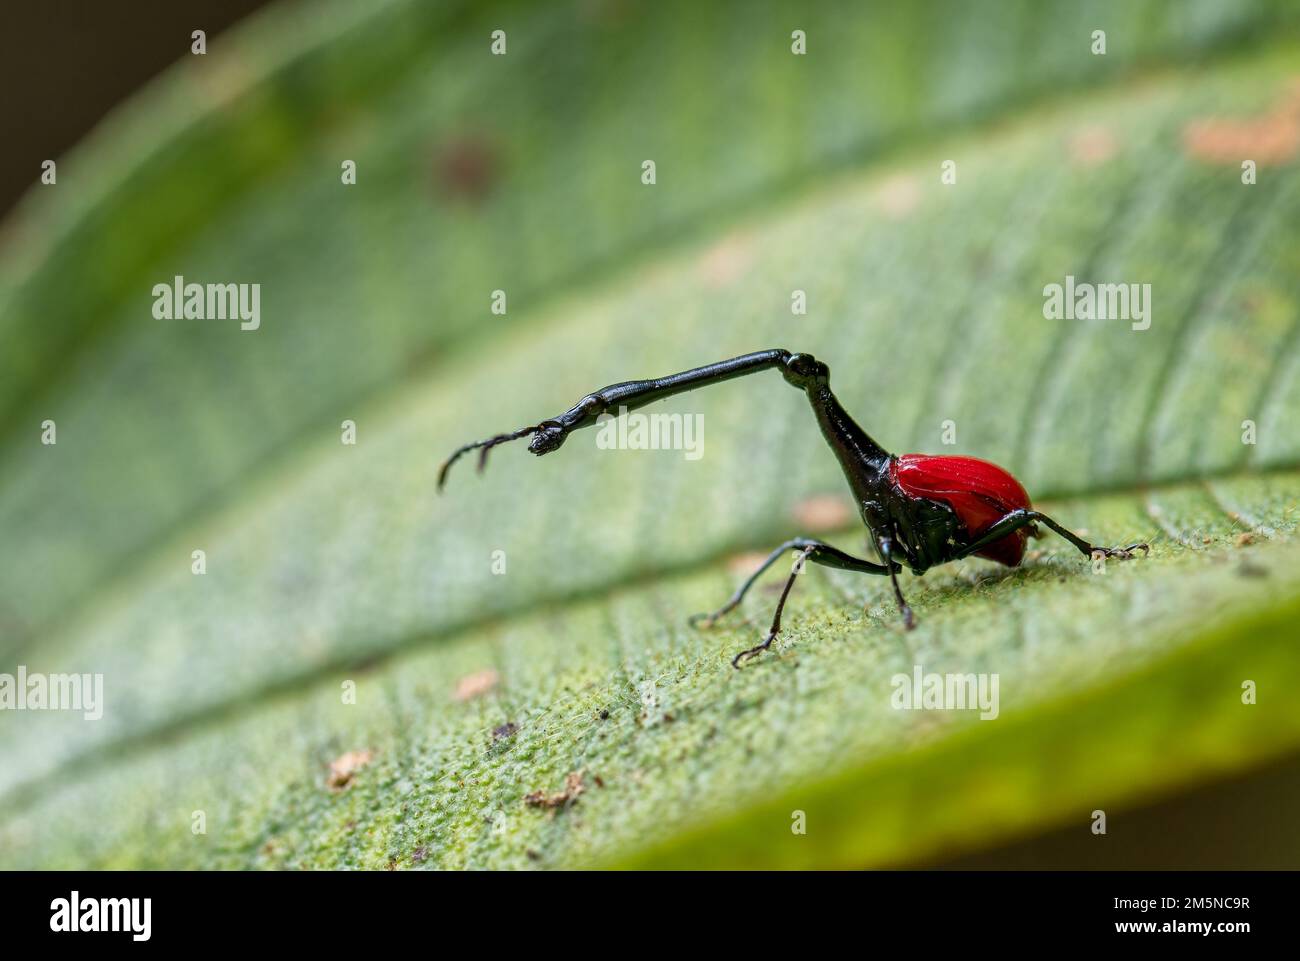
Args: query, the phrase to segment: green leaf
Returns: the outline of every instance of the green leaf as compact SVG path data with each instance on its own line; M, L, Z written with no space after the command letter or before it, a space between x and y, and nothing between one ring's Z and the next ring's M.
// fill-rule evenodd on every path
M32 671L104 673L105 718L46 712L12 714L0 730L0 861L17 866L204 866L858 865L902 863L1089 816L1296 749L1300 715L1283 694L1296 665L1287 643L1300 591L1297 284L1300 183L1293 164L1262 165L1255 186L1189 135L1197 123L1286 118L1298 49L1258 43L1279 24L1269 3L1196 17L1164 4L928 6L851 18L832 8L805 16L810 56L790 56L785 15L583 7L579 12L393 4L361 17L340 5L310 19L276 10L202 64L177 71L61 169L58 188L28 204L1 268L5 422L3 652ZM761 633L774 598L757 592L729 628L696 634L683 618L724 598L738 575L723 559L797 534L803 499L844 486L802 400L771 373L687 397L664 409L704 415L704 454L598 451L590 431L542 461L503 447L481 480L464 468L434 497L436 463L458 443L554 415L592 388L779 344L827 358L842 402L891 449L939 449L943 422L955 421L959 450L1005 463L1062 522L1106 543L1151 538L1154 556L1094 571L1060 540L1016 572L972 561L903 581L920 626L902 633L885 583L822 570L799 580L777 651L733 672L726 659ZM201 281L263 283L263 327L152 320L149 289L177 273ZM1042 288L1065 278L1152 284L1152 326L1045 319ZM892 709L890 677L923 670L1000 675L1000 716ZM572 805L546 812L522 801L582 770L585 789ZM490 669L497 680L483 695L457 700L457 682ZM350 751L370 759L331 789L328 766ZM505 22L511 52L492 59L485 38ZM1111 36L1107 58L1087 52L1096 22ZM45 416L59 423L56 447L34 439ZM357 421L357 446L339 444L341 419ZM356 187L338 183L343 158L358 163ZM505 318L487 310L496 288L510 294ZM790 315L793 289L808 292L808 315ZM639 183L644 158L657 159L658 183ZM207 552L207 574L191 574L192 550Z

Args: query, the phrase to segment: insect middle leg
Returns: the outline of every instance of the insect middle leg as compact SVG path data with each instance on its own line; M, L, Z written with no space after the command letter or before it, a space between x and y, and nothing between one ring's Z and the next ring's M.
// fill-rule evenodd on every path
M739 664L742 659L755 656L768 649L779 632L783 610L791 590L797 577L802 573L803 565L815 548L806 546L801 552L790 574L787 579L777 604L772 622L763 642L755 646L737 653L731 661L733 668L739 668Z
M767 650L779 632L783 610L796 578L802 571L804 564L809 561L832 568L881 575L890 573L888 568L851 555L822 542L806 538L794 538L777 547L745 581L722 608L710 614L698 614L689 619L691 623L709 626L739 605L745 595L761 575L775 563L787 550L798 550L798 557L781 594L771 626L762 643L739 653L732 660L733 667L738 667L741 660Z
M893 590L906 630L911 630L916 626L913 612L903 595L897 577L899 566L892 558L894 541L891 537L881 536L876 539L881 558L887 563Z
M1131 558L1134 551L1141 550L1145 556L1150 550L1149 544L1140 542L1121 547L1100 547L1090 544L1081 537L1045 515L1033 510L1019 509L1007 514L997 521L973 542L965 547L952 560L973 554L1025 526L1040 523L1054 531L1074 545L1084 556L1091 557L1095 552L1107 557Z
M786 552L793 550L806 552L806 559L827 567L864 573L883 575L890 572L885 567L851 555L823 542L807 538L793 538L776 547L756 570L740 585L730 599L719 609L711 613L693 614L688 620L693 626L702 625L708 627L737 607L760 576L766 571Z

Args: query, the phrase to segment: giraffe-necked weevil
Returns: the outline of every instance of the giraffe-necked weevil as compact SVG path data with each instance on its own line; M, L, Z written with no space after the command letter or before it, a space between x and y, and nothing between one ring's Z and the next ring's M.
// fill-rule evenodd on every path
M1007 471L989 462L970 457L888 453L867 434L842 407L829 387L829 367L808 354L778 348L760 351L659 378L616 383L584 396L568 411L537 424L459 447L440 467L437 486L441 491L452 463L468 451L479 449L479 470L484 468L489 450L500 444L532 434L529 450L538 456L557 450L572 431L596 424L598 416L611 411L631 410L686 391L768 369L779 369L787 383L805 392L827 443L836 454L882 564L855 557L820 541L799 536L779 545L718 611L693 617L691 622L710 624L736 607L760 575L790 549L799 553L799 561L785 584L764 642L735 655L732 666L769 648L780 629L782 612L797 574L805 561L843 570L889 576L906 628L914 626L914 616L899 587L900 558L917 576L935 566L974 555L1015 567L1023 560L1027 538L1039 536L1038 523L1052 529L1087 556L1130 557L1134 551L1150 552L1147 543L1137 543L1121 548L1098 548L1033 508L1024 487Z

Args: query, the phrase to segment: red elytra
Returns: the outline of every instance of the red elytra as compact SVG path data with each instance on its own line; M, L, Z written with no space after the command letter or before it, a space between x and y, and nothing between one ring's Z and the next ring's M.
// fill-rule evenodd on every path
M971 539L976 539L1010 511L1030 508L1030 499L1023 487L1012 475L997 465L973 457L914 454L904 454L892 459L889 470L891 482L910 497L942 501L951 507L966 526ZM1024 556L1029 528L1022 527L987 546L976 554L1011 567L1017 566Z

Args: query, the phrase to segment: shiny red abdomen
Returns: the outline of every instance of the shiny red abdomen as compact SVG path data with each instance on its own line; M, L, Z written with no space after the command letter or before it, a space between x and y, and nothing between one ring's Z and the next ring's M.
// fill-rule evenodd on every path
M992 463L971 457L915 454L906 454L895 457L890 467L890 480L904 493L911 497L942 501L950 506L965 525L970 539L977 538L1009 511L1030 508L1029 496L1020 483L1008 472ZM1023 527L987 546L976 554L1010 566L1017 566L1023 558L1029 530Z

